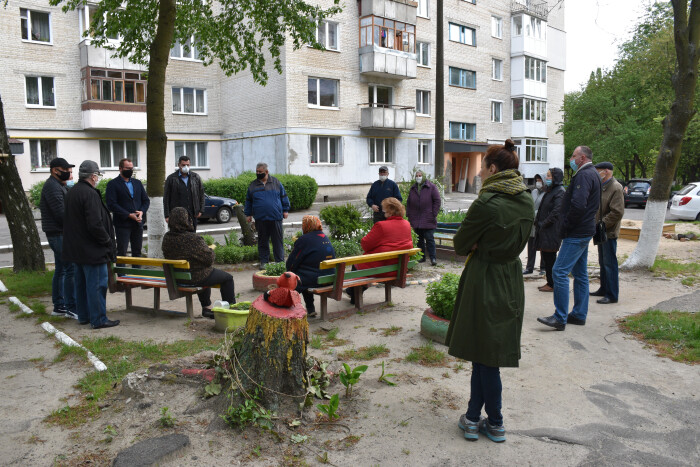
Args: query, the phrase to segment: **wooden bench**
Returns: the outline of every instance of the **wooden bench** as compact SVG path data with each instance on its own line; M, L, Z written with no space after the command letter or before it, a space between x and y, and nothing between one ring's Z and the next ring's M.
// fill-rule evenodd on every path
M321 319L325 321L328 317L327 302L329 297L337 301L342 300L343 290L349 287L354 287L354 308L338 311L332 314L334 318L353 313L359 310L373 309L391 301L391 287L405 288L408 274L408 266L416 264L410 258L421 250L417 248L412 249L327 260L320 263L320 269L334 269L333 274L322 276L318 279L319 286L308 291L321 296ZM367 306L363 305L362 286L375 283L385 283L385 301ZM397 264L353 271L345 271L350 266L391 259L398 259ZM375 277L384 273L392 273L391 277Z
M108 280L109 293L125 292L127 310L161 312L179 315L184 315L184 313L170 310L164 310L160 308L161 289L167 289L169 300L186 297L186 313L189 318L194 318L193 303L192 296L204 288L184 284L181 282L191 280L190 266L187 260L172 260L138 257L126 257L118 256L116 263L109 263ZM150 289L154 290L153 307L138 306L133 304L132 288ZM129 267L122 265L142 266L141 268Z

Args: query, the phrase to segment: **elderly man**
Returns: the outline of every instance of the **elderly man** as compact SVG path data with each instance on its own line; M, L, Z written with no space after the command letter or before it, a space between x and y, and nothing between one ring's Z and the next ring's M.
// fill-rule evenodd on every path
M290 207L289 199L283 186L279 180L270 175L267 164L261 162L256 165L256 179L250 183L247 191L244 212L249 223L255 218L255 227L258 233L258 249L261 268L268 264L270 257L269 244L271 239L273 246L274 262L284 261L283 233L282 220L287 218Z
M585 325L588 309L589 285L587 268L588 246L595 232L595 217L599 207L601 192L601 180L592 164L593 154L588 146L579 146L574 151L570 159L569 164L574 173L563 200L562 209L564 220L561 228L562 244L552 272L554 284L554 297L555 313L550 316L536 319L541 323L551 327L558 331L564 331L567 323L575 325ZM569 295L569 272L574 276L574 307L568 315Z
M114 239L114 230L111 216L99 193L95 186L102 177L98 165L94 161L86 160L79 166L79 181L67 192L65 203L63 261L75 263L75 290L78 320L80 324L91 324L93 329L113 327L119 325L119 320L109 320L106 315L106 295L108 284L108 262L115 260L116 247Z
M381 166L379 169L379 179L372 184L366 199L367 205L373 210L373 222L375 223L385 219L384 213L382 211L381 204L383 200L389 197L397 198L400 201L402 201L402 197L397 184L388 178L389 171L387 166Z
M609 162L601 162L595 166L603 183L602 192L601 207L596 215L596 223L601 217L606 226L607 241L598 246L598 252L600 268L600 287L597 291L589 293L592 296L600 296L596 303L604 304L617 303L619 296L618 262L616 254L617 240L619 234L621 221L624 213L624 195L622 186L613 176L614 165Z
M190 160L188 156L182 154L178 161L178 169L167 177L165 182L163 199L164 209L164 216L167 223L169 216L169 212L176 207L182 207L187 210L192 218L195 231L197 227L197 220L201 215L205 206L204 191L201 179L197 173L190 171Z

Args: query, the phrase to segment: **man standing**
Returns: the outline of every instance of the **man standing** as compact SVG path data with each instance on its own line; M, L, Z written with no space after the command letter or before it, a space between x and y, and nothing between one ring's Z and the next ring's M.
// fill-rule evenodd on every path
M269 174L267 164L261 162L256 165L256 179L250 183L247 191L244 212L249 223L255 218L255 227L258 233L258 249L261 269L268 263L270 254L269 245L271 238L273 246L274 262L284 261L283 232L282 219L287 219L290 208L289 199L283 186L279 180Z
M64 158L55 158L50 163L50 176L45 183L41 191L40 205L42 229L46 235L50 247L54 254L55 269L52 284L52 299L54 308L51 316L62 316L77 319L74 289L74 265L69 262L64 262L62 258L65 198L67 192L66 183L71 178L73 165L69 164Z
M133 257L141 257L143 234L143 217L150 205L150 201L140 180L133 178L133 162L126 158L119 161L120 175L109 182L106 187L106 205L113 214L113 221L116 232L117 256L126 256L128 244L131 244L131 252Z
M579 146L573 151L569 164L574 173L567 190L562 205L562 211L565 215L561 231L563 241L552 272L554 284L554 296L555 314L536 320L559 331L565 330L566 324L585 325L588 309L589 284L588 280L587 263L588 246L595 232L595 216L600 203L601 189L600 178L592 164L593 154L588 146ZM569 272L574 276L574 305L571 313L567 315L569 302Z
M402 197L397 184L388 178L389 171L387 166L381 166L379 169L379 179L372 184L368 193L366 201L368 206L373 210L373 222L378 222L385 219L384 213L382 212L381 203L385 198L393 197L402 202Z
M116 248L114 242L114 230L110 214L95 186L102 177L98 165L93 161L87 160L82 162L79 168L79 180L66 196L63 260L75 263L75 288L78 320L80 324L91 324L93 329L112 327L119 325L119 320L109 320L106 315L106 295L108 284L108 270L107 263L115 259Z
M178 169L167 177L164 188L164 215L167 223L169 216L169 212L176 207L182 207L186 209L192 218L195 231L197 227L197 220L201 215L204 209L204 192L201 178L195 173L190 170L190 161L189 156L179 156Z
M596 223L600 220L601 215L606 227L607 241L598 246L598 252L600 268L600 287L597 291L589 293L592 296L601 296L596 302L602 304L617 303L619 295L618 264L616 253L617 241L619 234L621 221L624 213L624 195L622 186L613 176L614 165L609 162L601 162L595 166L603 183L601 207L596 214Z

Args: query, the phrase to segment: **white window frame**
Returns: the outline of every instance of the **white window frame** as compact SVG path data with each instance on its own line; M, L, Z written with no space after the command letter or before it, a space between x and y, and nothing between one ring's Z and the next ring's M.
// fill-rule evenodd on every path
M174 141L174 147L175 155L174 159L177 165L180 156L185 155L190 159L190 164L191 168L202 169L209 169L208 142L204 141L191 141ZM199 165L200 153L200 148L203 147L205 154L204 154L206 165ZM195 152L194 154L190 154L187 150L188 144L193 144ZM178 147L182 147L182 153L178 153Z
M417 0L418 5L417 12L417 16L419 17L426 18L430 19L430 0Z
M449 132L449 139L453 140L466 141L476 141L476 123L458 122L450 121L448 126ZM453 138L453 124L459 133L459 137ZM469 138L468 130L471 128L473 129L473 137ZM457 124L460 127L456 127Z
M547 149L548 143L546 139L529 139L525 139L525 158L524 162L533 162L538 163L543 162L547 162Z
M85 32L89 31L91 21L89 11L97 8L96 4L92 3L88 3L78 8L79 20L79 27L80 41L89 40L92 38L89 35L85 36ZM116 37L107 37L108 42L115 43L119 43L123 39L119 35ZM104 21L106 24L107 18L105 13L103 16L103 23Z
M199 57L199 51L197 47L197 41L194 35L191 35L188 39L183 45L179 40L175 39L174 44L170 51L170 58L176 60L190 61L199 62L203 62ZM190 58L184 55L185 51L185 47L189 42L189 48ZM175 50L179 51L179 55L171 55Z
M416 90L416 115L420 116L431 117L431 92L428 90ZM427 93L427 109L423 107L424 97Z
M491 16L491 35L495 38L502 39L503 35L503 21L502 17L495 16Z
M49 172L50 168L48 164L46 166L40 165L42 158L42 142L47 141L53 141L56 150L49 160L58 157L58 141L55 139L45 138L40 139L29 139L30 155L30 165L32 166L31 171L34 172ZM38 160L37 159L38 164L35 166L32 159L32 150L36 148Z
M517 16L513 16L511 20L511 35L515 37L520 37L523 33L523 18L522 14Z
M449 22L448 36L450 41L456 42L467 45L471 46L476 47L477 43L476 38L476 29L468 26L456 23ZM468 34L466 33L471 30L471 42L469 42L467 38ZM455 33L457 36L455 39Z
M119 161L123 158L129 158L134 164L134 169L138 170L140 161L139 152L138 141L134 140L118 140L100 139L98 143L99 153L99 164L101 169L110 170L119 170ZM110 150L110 165L103 165L102 157L102 147L103 143L108 143ZM115 146L121 146L122 152L122 157L115 158ZM128 154L128 147L127 143L131 143L131 146L135 149L135 154Z
M495 58L492 58L492 80L501 81L503 81L503 60Z
M309 162L311 166L338 166L341 162L341 158L342 138L338 136L324 135L309 135ZM324 138L327 145L326 152L328 161L322 162L319 160L321 155L320 149L323 142L324 144ZM331 162L331 145L335 143L335 162ZM317 161L314 163L313 148L315 147Z
M431 59L430 42L418 41L416 43L417 65L420 67L431 68L430 59ZM422 45L425 45L427 50L423 53ZM427 64L422 63L426 62Z
M496 100L491 100L491 122L496 123L503 123L503 105L504 101ZM496 108L498 108L497 116L496 113Z
M187 87L183 87L173 86L172 91L179 90L180 98L180 109L182 110L177 111L173 110L171 113L181 115L207 115L208 111L208 101L207 90L203 89ZM184 109L184 93L185 89L192 89L194 102L193 112L186 112ZM204 112L197 112L197 95L199 92L203 93ZM171 91L171 97L173 93Z
M312 108L330 110L340 110L340 101L339 97L340 91L340 81L336 79L328 78L313 77L309 76L307 82L307 107ZM321 92L320 94L321 81L331 81L335 82L335 96L336 106L325 106L320 104L321 100ZM308 81L315 80L316 84L316 103L314 104L308 102Z
M367 98L371 99L369 103L372 107L380 106L379 105L387 107L393 106L394 98L394 91L393 87L384 85L372 84L368 84L368 91L371 92L372 96ZM377 89L380 88L389 89L389 102L386 104L378 104L377 99Z
M394 164L394 140L389 138L369 138L369 165L377 165ZM381 149L381 161L379 157L377 149Z
M524 73L525 79L542 83L546 83L547 67L547 62L542 60L527 56L525 56L524 65Z
M473 90L477 89L476 76L476 72L473 70L469 70L456 67L448 67L448 85L458 87L465 89L473 89ZM459 80L458 84L455 84L450 81L452 73L451 72L452 69L457 70L460 72L459 76ZM469 73L472 73L474 80L474 86L467 86L467 77ZM464 85L460 84L464 81Z
M315 32L315 36L316 42L320 43L324 46L325 50L329 51L340 52L340 37L341 30L340 23L332 21L324 20L317 23ZM328 46L329 30L329 26L335 26L336 30L336 48L331 48ZM319 29L321 24L325 25L325 33L326 43L321 43L319 40Z
M431 163L432 157L432 140L426 139L418 139L418 154L417 163L420 165L427 165Z
M513 105L513 121L530 121L546 123L547 121L547 101L520 97L512 99ZM514 102L522 99L522 115L515 115L516 106Z
M52 13L39 10L33 10L29 8L20 8L20 37L22 42L46 45L53 45ZM32 13L48 14L49 37L49 41L32 40L32 24L31 17ZM22 31L22 21L27 21L27 39L21 37ZM26 12L25 16L22 15Z
M56 109L57 95L56 97L55 77L51 76L47 76L25 75L25 84L24 88L25 94L25 107L28 108ZM39 100L39 104L32 104L28 103L27 79L37 79L38 93ZM44 105L43 102L43 85L42 81L45 79L52 79L52 84L54 104L52 105Z

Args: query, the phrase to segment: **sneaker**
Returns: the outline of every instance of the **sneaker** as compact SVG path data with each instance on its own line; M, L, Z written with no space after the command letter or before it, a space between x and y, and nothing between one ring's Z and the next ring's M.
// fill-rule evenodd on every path
M66 310L59 307L55 307L51 314L51 316L55 316L64 317L66 316Z
M494 426L489 423L487 419L481 419L478 425L479 427L479 431L487 436L491 440L498 443L506 441L505 433L505 429L502 425L500 426Z
M78 320L78 314L72 311L66 310L65 314L63 315L67 318L70 318L76 320Z
M464 438L470 441L474 441L478 440L479 436L479 422L472 422L466 418L466 414L461 414L458 424L458 427L464 431ZM483 418L479 421L483 420Z
M533 270L531 269L527 269L523 270L522 274L525 275L532 274L533 272Z
M117 326L120 324L120 320L111 320L107 319L105 322L97 326L93 326L93 329L97 329L108 328L112 327Z

